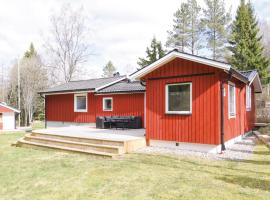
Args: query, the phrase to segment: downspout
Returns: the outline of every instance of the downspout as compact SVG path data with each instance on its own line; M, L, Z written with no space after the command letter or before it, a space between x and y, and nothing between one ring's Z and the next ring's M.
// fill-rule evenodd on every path
M227 78L227 79L221 81L220 87L221 93L220 91L221 105L221 133L220 131L221 137L221 152L225 151L226 150L225 143L224 134L225 136L224 125L224 91L225 91L224 87L224 83L229 81L229 79L230 81L232 77L232 73L230 70ZM228 111L229 113L229 110Z
M221 93L220 91L221 105L221 152L225 151L226 150L224 138L224 82L226 81L221 81L220 87Z

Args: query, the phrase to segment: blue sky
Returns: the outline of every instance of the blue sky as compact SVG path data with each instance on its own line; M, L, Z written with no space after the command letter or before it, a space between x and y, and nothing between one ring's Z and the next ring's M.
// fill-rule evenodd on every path
M111 60L121 73L126 73L131 72L137 67L136 63L139 56L144 56L145 49L154 35L164 44L167 36L167 30L171 30L172 24L173 14L180 5L181 0L160 1L154 0L138 0L134 1L120 0L59 0L0 0L0 65L9 66L17 58L23 55L23 53L32 41L40 53L43 51L42 45L48 31L49 25L49 18L52 13L59 10L63 3L69 2L71 6L77 8L83 6L85 14L89 18L88 25L92 30L89 40L94 45L93 50L96 55L90 57L88 61L84 66L87 72L83 78L87 78L100 76L103 67L109 59ZM270 0L253 0L258 18L270 20ZM238 0L225 0L227 7L232 6L232 12L234 13L238 5ZM204 0L197 0L204 7Z

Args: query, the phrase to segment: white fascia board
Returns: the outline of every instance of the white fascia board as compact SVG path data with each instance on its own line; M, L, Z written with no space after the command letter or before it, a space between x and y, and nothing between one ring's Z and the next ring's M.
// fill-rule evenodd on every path
M19 113L22 112L17 109L11 107L7 105L0 103L0 106L7 108L15 112Z
M249 85L250 86L254 81L254 85L255 87L257 82L257 84L259 88L258 87L257 89L259 89L260 92L262 92L262 86L258 73L257 73L250 82ZM255 89L256 90L256 87Z
M96 92L104 88L119 82L127 78L127 76L125 76L117 80L104 85L95 89L95 93Z
M230 68L231 68L229 64L222 63L215 61L210 60L191 55L184 54L179 52L171 52L171 53L158 60L150 65L139 71L130 77L138 80L142 77L158 68L159 67L169 62L175 58L180 58L191 61L203 64L221 69L226 70L230 70Z
M73 94L86 93L90 93L95 91L93 90L88 90L82 91L84 90L77 90L79 91L66 92L62 92L56 93L58 92L52 93L44 93L41 95L47 96L52 95L56 95L69 94Z

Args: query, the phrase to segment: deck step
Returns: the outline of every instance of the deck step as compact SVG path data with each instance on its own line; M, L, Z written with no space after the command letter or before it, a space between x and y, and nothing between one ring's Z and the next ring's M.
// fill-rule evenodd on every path
M124 147L118 146L106 145L102 144L88 143L74 141L63 139L48 138L46 137L33 136L29 134L26 134L24 138L24 140L31 142L39 143L42 144L53 145L62 146L66 147L79 149L84 150L93 150L99 152L104 152L116 154L121 154L125 153L124 151Z
M66 151L74 152L78 153L82 153L92 155L106 157L113 158L117 156L117 154L110 153L106 152L102 152L93 150L84 150L76 148L74 148L63 146L47 144L45 144L34 142L29 141L22 139L21 139L17 141L16 146L23 147L31 147L47 148L59 150Z
M31 134L31 136L46 138L63 140L68 141L78 142L94 144L98 144L112 146L124 146L126 142L122 141L110 139L96 138L90 138L71 136L65 135L61 135L50 133L51 134L42 133L34 131Z

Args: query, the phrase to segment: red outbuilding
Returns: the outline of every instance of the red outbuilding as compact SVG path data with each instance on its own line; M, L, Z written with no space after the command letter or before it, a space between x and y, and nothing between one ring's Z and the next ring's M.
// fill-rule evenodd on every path
M0 130L12 130L16 129L16 114L19 113L20 113L20 111L14 108L7 105L6 103L0 102Z
M261 82L256 70L252 70L243 72L237 71L228 64L201 57L179 52L174 50L152 64L128 76L116 76L109 78L104 78L81 81L73 81L42 92L41 94L45 95L46 109L46 118L47 126L59 126L73 124L88 124L95 123L97 116L140 116L146 129L146 139L149 145L152 141L170 141L178 145L185 144L201 144L216 145L224 150L226 145L240 138L245 134L251 132L254 127L255 119L255 101L254 94L262 92Z

